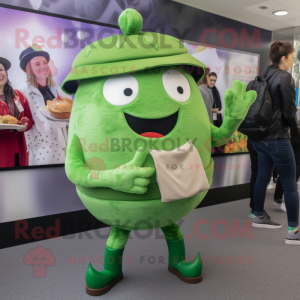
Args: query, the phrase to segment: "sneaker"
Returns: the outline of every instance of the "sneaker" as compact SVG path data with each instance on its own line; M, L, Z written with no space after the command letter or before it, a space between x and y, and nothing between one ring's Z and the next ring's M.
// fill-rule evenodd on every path
M281 224L273 222L270 217L266 212L263 213L265 214L261 217L254 216L256 217L252 219L252 226L255 227L261 228L276 229L281 228L282 226Z
M285 239L285 244L294 245L300 245L300 231L297 231L297 232L293 234L293 233L288 232Z
M246 216L251 219L255 218L255 214L254 216L253 211L252 211Z
M272 202L276 205L280 206L283 202L284 201L280 198L274 198L274 202Z
M277 186L272 184L274 183L272 181L272 180L271 180L267 187L267 189L273 189Z
M278 206L280 207L278 208L284 212L287 212L286 208L285 203L282 199L274 199L274 202L273 203Z
M279 208L284 212L287 212L285 204L285 202L283 202L280 206Z
M274 202L273 203L278 206L279 206L279 210L280 209L285 212L286 212L286 209L284 201L281 200L283 199L274 199Z

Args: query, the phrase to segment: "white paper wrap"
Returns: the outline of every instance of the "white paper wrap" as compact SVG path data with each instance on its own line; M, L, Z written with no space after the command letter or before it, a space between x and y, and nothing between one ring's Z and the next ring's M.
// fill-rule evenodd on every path
M153 158L156 168L157 175L156 179L159 187L162 198L162 202L169 202L184 199L195 195L210 188L209 184L200 155L194 145L190 141L180 147L171 151L153 150L149 150Z

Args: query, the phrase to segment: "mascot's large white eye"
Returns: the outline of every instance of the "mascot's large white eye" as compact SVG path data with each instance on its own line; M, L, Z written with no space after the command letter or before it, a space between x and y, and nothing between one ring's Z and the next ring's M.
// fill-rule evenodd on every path
M164 87L169 96L175 100L181 102L186 102L190 97L191 92L190 87L190 85L188 81L184 75L178 71L173 69L168 69L163 72L162 79Z
M135 100L138 94L139 88L138 82L136 78L128 73L123 75L118 75L108 78L104 84L103 89L103 94L106 100L111 104L116 106L120 106L128 104Z

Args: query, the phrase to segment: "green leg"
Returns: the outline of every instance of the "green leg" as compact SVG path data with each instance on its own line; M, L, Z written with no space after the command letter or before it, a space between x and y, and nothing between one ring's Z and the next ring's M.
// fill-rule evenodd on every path
M110 235L107 241L107 247L111 248L112 249L124 249L125 246L127 242L129 235L131 231L129 230L127 230L119 229L115 227L111 227Z
M181 231L177 223L174 223L167 226L161 228L166 237L166 241L168 246L169 254L169 270L183 281L191 283L195 283L200 282L202 278L200 278L202 273L202 263L200 253L198 253L197 257L191 262L185 262L185 248L183 236Z
M104 290L106 292L116 283L112 283L117 279L122 279L122 259L124 248L128 239L130 232L129 230L124 230L113 227L111 227L110 235L107 242L104 259L104 267L103 271L99 272L94 269L90 262L86 273L87 293L91 295L102 295ZM101 289L101 291L98 290Z

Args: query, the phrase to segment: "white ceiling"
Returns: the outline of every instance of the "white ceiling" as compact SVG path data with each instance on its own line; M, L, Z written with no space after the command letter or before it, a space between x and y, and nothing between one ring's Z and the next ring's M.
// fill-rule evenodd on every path
M175 2L179 2L183 4L198 8L202 10L206 11L232 19L258 27L273 31L291 27L300 26L300 0L274 0L270 1L252 0L180 0L174 0ZM271 13L278 10L286 10L290 13L285 16L276 16ZM259 9L260 6L266 6L269 8L265 10Z

